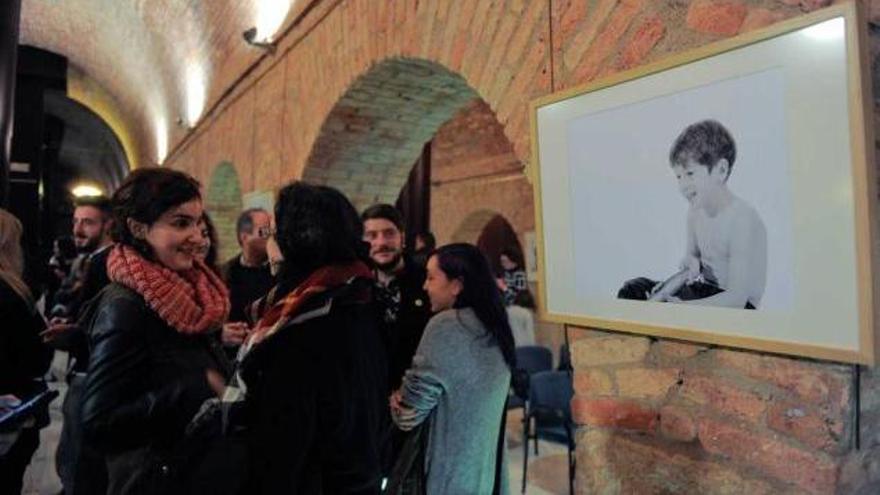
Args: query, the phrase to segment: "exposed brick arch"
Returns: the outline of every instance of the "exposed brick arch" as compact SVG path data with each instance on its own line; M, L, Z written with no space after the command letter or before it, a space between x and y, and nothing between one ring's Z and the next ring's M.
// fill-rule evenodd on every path
M219 260L224 261L237 253L239 249L235 229L236 220L242 208L242 193L239 178L234 165L228 161L223 161L216 166L210 176L205 203L205 208L211 217L217 229L219 245Z
M464 242L476 244L482 231L491 220L497 216L500 216L498 212L487 210L478 210L472 212L466 216L452 234L449 240L451 242Z
M436 63L417 59L393 58L378 64L356 80L339 100L327 117L314 144L303 173L304 180L339 187L360 209L376 201L394 202L425 142L429 141L438 128L469 102L479 97L463 78Z
M505 250L510 249L519 254L518 258L513 260L519 263L521 268L525 268L522 257L523 249L515 231L508 220L503 215L495 215L482 229L476 242L477 247L485 254L489 261L490 265L495 273L502 273L502 268L500 265L500 256Z

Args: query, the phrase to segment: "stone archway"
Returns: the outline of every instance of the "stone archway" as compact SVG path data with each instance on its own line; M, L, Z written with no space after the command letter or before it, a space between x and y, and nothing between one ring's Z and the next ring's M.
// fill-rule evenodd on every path
M206 197L205 208L211 217L217 229L219 245L218 252L218 261L223 262L236 254L239 250L236 233L236 224L237 218L242 209L242 193L239 178L233 163L224 160L216 166L210 177Z
M486 256L495 272L500 272L498 258L503 248L512 247L522 252L522 246L517 234L509 221L501 213L490 210L477 210L465 217L451 236L451 242L464 242L476 245Z
M478 210L471 213L462 220L458 227L450 237L450 242L463 242L476 244L484 228L499 213L489 210Z
M517 235L510 223L504 216L497 214L488 221L481 230L478 238L476 242L477 247L485 254L491 266L495 273L502 273L502 268L500 265L500 255L506 249L512 249L519 254L517 261L524 270L526 268L522 259L523 248Z
M424 146L442 124L449 120L457 111L479 96L462 77L436 63L420 59L392 58L378 64L357 79L335 105L323 124L318 137L315 141L303 172L303 180L334 186L346 194L359 210L378 201L393 203L405 183L411 168Z

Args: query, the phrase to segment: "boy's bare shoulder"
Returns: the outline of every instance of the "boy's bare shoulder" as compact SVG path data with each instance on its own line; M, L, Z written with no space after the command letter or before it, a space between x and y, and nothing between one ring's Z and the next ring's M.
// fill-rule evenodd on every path
M736 197L734 201L731 205L732 222L739 227L765 229L764 224L762 219L758 212L751 204L740 198Z

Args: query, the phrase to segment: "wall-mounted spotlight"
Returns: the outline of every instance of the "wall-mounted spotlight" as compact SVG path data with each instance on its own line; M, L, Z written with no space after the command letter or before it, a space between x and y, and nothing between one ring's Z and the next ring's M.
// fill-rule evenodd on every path
M243 32L243 37L248 44L256 47L261 48L273 54L275 53L276 47L273 43L266 41L256 41L257 31L257 27L253 27Z

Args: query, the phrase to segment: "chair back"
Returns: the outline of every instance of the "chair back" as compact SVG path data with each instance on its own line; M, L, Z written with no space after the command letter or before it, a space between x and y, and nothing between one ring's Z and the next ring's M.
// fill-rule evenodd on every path
M571 374L564 371L542 371L531 375L530 384L529 407L541 416L545 416L540 412L551 413L559 419L570 422L572 418L570 404L574 394Z
M552 370L552 352L547 348L540 346L521 346L515 348L515 352L517 361L517 368L525 371L530 375L542 371Z
M552 354L549 349L539 346L521 346L515 348L517 363L516 369L513 371L512 384L516 399L514 407L521 407L529 395L529 377L536 372L544 371L552 369Z

